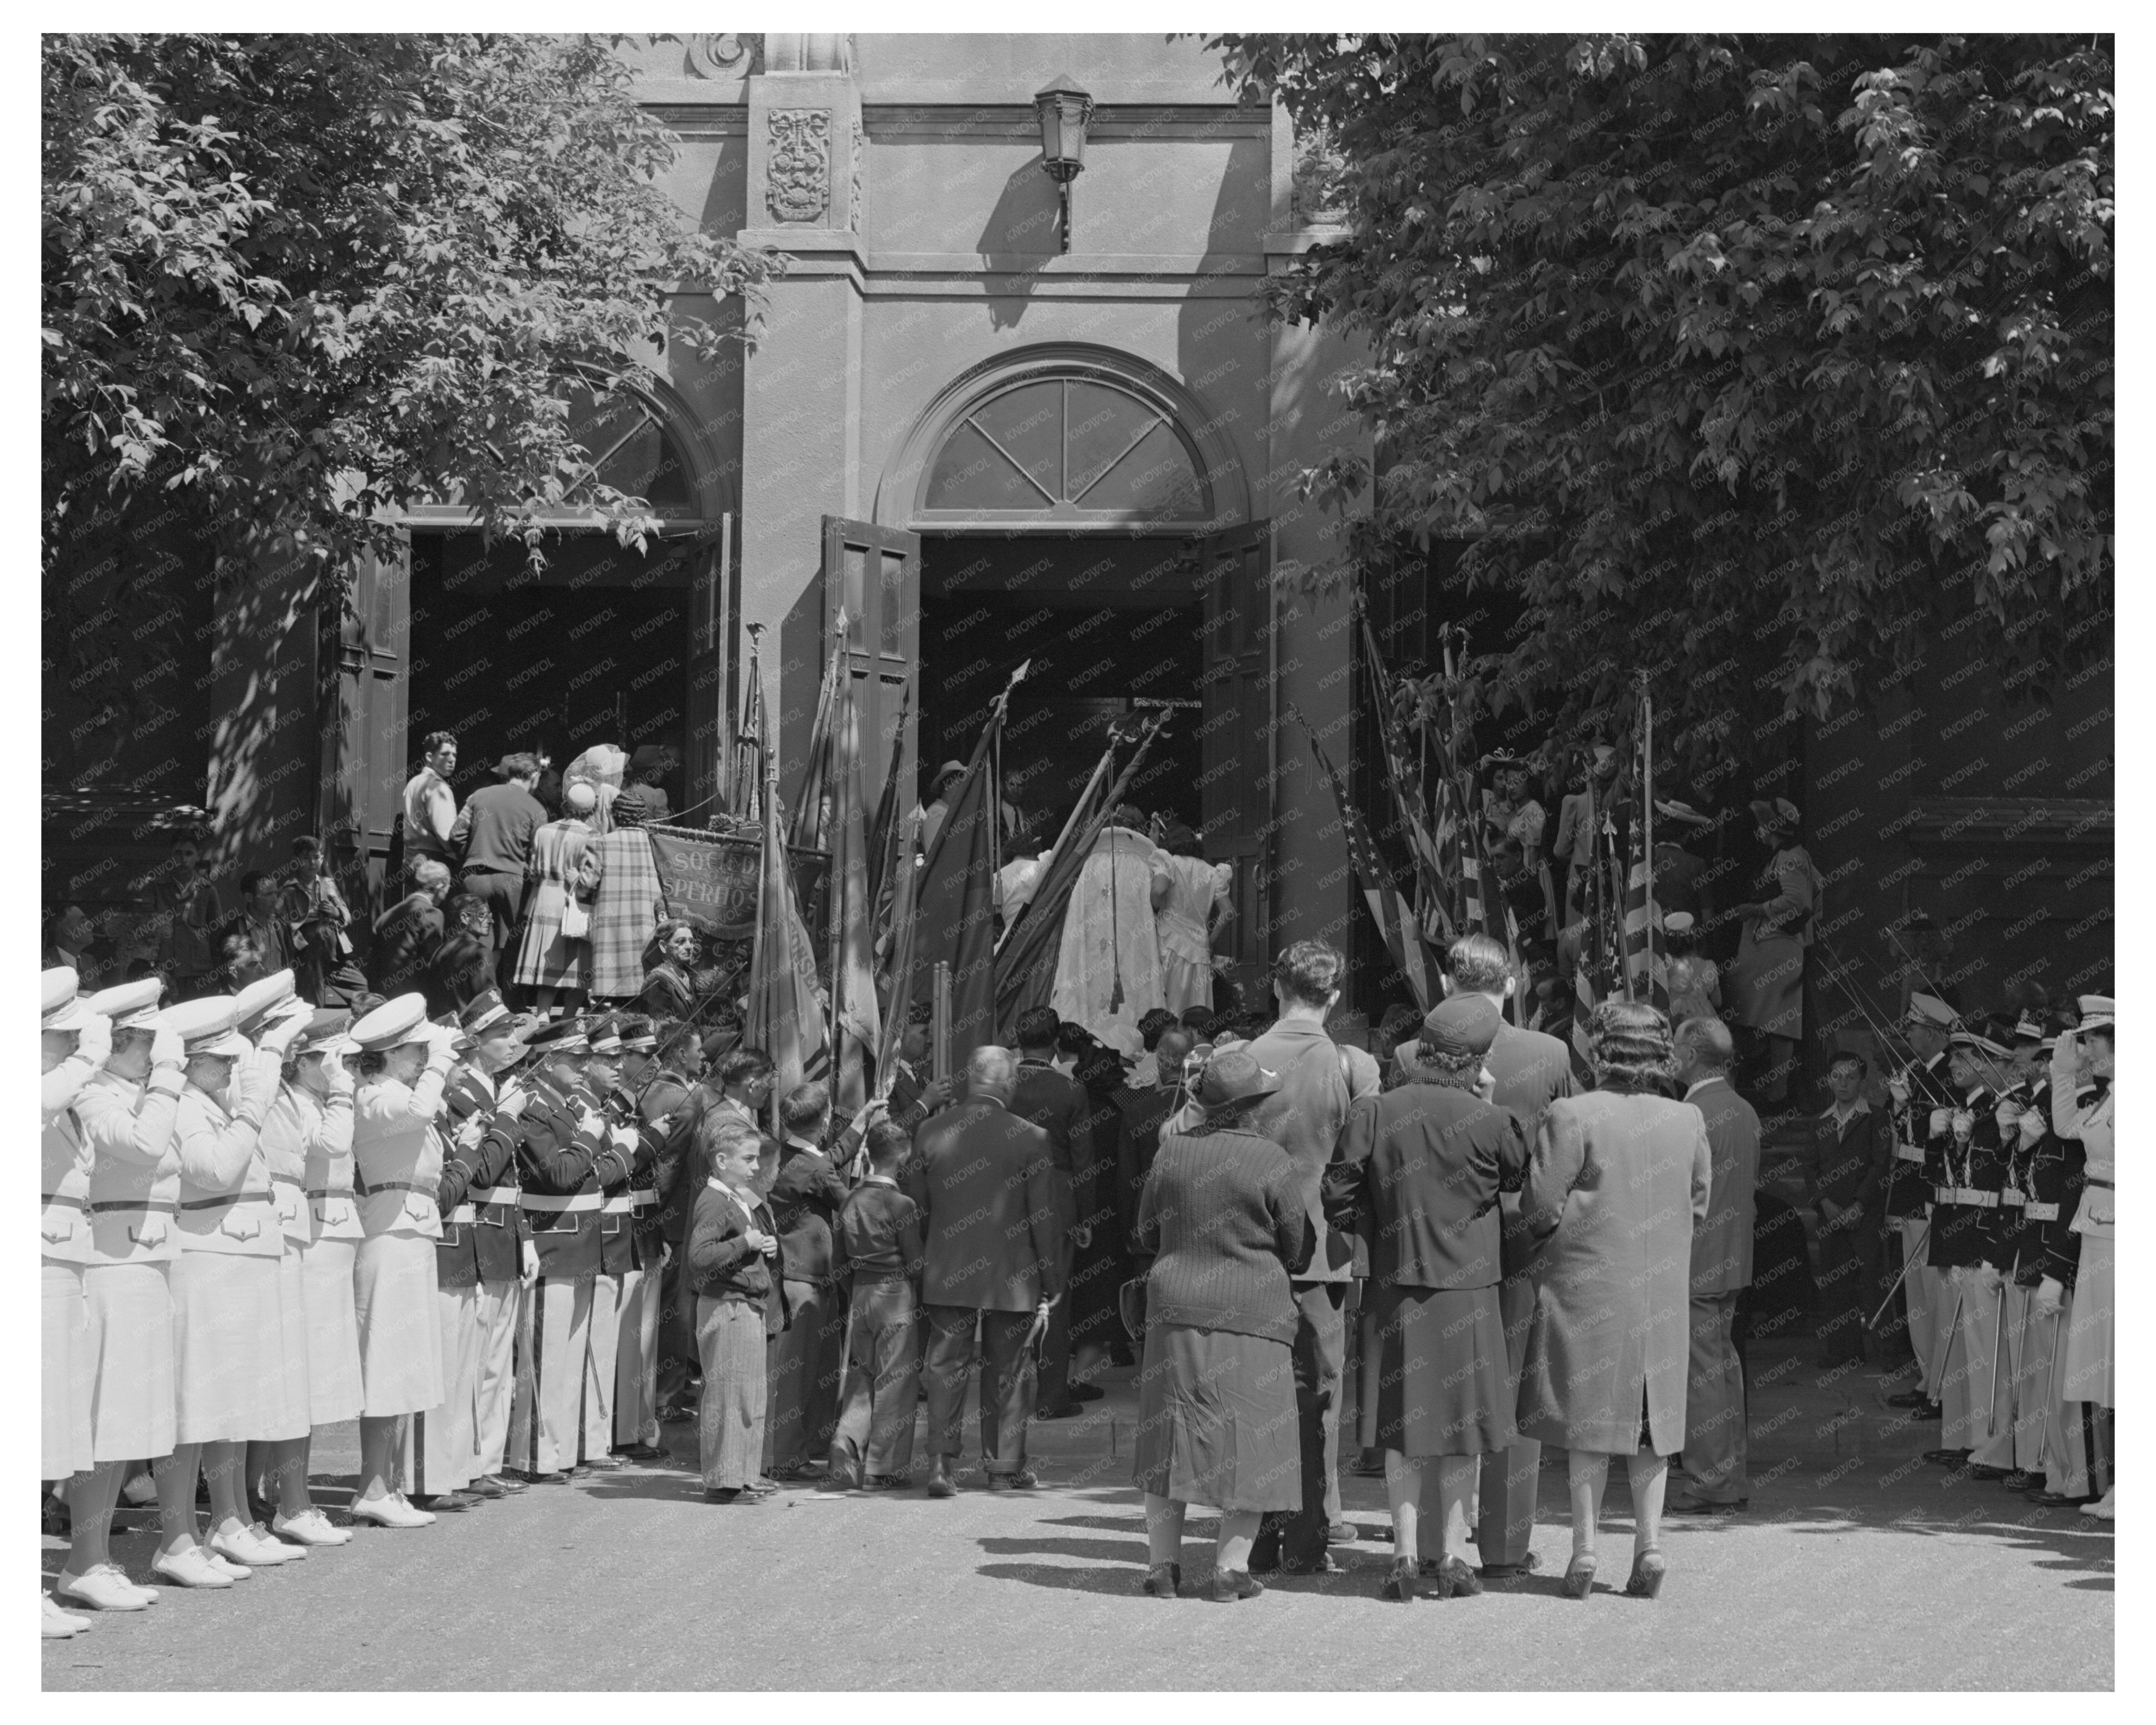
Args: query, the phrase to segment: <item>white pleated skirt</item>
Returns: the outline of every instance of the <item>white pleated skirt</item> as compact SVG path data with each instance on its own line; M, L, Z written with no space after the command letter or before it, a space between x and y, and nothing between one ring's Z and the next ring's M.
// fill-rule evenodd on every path
M2081 1235L2079 1261L2066 1341L2063 1376L2064 1399L2115 1407L2115 1238L2092 1235Z
M90 1466L94 1458L90 1416L93 1379L83 1265L47 1258L41 1261L41 1479L59 1481Z
M168 1260L92 1265L85 1272L93 1376L91 1412L93 1454L100 1463L159 1458L172 1452L176 1442L174 1322Z
M266 1435L270 1440L295 1440L309 1436L312 1425L310 1389L310 1363L303 1271L299 1248L288 1240L283 1256L278 1261L279 1333L274 1353L279 1369L271 1379L278 1410L274 1430Z
M363 1413L372 1418L418 1412L439 1406L447 1399L436 1301L436 1244L432 1239L416 1235L382 1234L360 1241L354 1266L354 1286L362 1384Z
M300 1262L306 1331L305 1351L311 1425L321 1426L357 1418L362 1410L363 1394L354 1291L354 1265L357 1240L324 1239L302 1248Z
M177 1444L266 1440L282 1426L282 1326L279 1258L182 1250L172 1265Z

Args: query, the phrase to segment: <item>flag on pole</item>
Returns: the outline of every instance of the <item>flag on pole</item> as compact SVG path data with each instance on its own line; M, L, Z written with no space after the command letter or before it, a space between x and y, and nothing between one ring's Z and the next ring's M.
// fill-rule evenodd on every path
M828 907L833 1097L840 1115L848 1117L869 1099L871 1065L880 1045L880 1018L874 978L867 829L861 793L859 701L851 668L843 667L834 695L831 726L832 761L827 780L833 804L828 829L832 855L826 900Z
M1412 907L1398 889L1362 817L1352 803L1345 784L1306 721L1291 706L1289 714L1303 729L1315 757L1331 788L1352 863L1368 906L1394 963L1405 978L1420 1010L1426 1012L1435 1005L1439 991L1435 969Z
M1648 865L1643 853L1640 824L1636 819L1631 824L1629 873L1624 912L1624 950L1629 990L1634 999L1650 1003L1666 1014L1668 1009L1666 967L1657 940L1656 918L1650 916L1648 887Z
M751 655L742 705L742 715L737 735L732 777L738 803L732 811L737 817L762 822L762 799L765 778L765 731L758 640L762 626L751 626Z
M878 1099L888 1097L896 1075L896 1058L912 999L919 883L922 871L915 850L921 810L916 804L898 822L896 858L891 878L890 961L881 993L881 1029L875 1067L875 1090Z
M842 676L850 682L850 670L844 667L849 619L843 608L838 614L831 647L823 673L801 783L798 788L788 831L788 845L796 849L822 850L829 849L829 826L833 816L836 788L834 782L833 741L838 687Z
M1589 1020L1598 1001L1590 968L1584 951L1574 969L1574 1004L1571 1032L1571 1045L1575 1076L1584 1086L1592 1088L1594 1081L1588 1029Z
M814 949L799 911L782 834L776 756L767 756L762 801L763 840L757 929L752 947L745 1034L749 1045L762 1048L771 1058L778 1074L777 1096L824 1070L828 1060L824 1002L817 985Z
M1416 891L1418 932L1428 921L1444 925L1449 919L1445 906L1443 857L1437 845L1415 758L1399 714L1396 685L1383 662L1367 610L1358 593L1355 607L1370 674L1389 790L1413 859Z

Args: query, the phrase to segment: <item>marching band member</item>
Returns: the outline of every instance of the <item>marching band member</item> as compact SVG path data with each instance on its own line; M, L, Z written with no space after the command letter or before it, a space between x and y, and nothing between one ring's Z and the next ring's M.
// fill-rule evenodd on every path
M255 1567L304 1557L306 1548L255 1534L245 1505L243 1472L246 1443L272 1435L282 1420L283 1340L279 1266L284 1245L259 1133L279 1084L283 1055L312 1013L302 1004L274 1014L258 1048L236 1030L240 1004L230 997L182 1003L167 1010L164 1021L185 1040L187 1086L177 1101L176 1137L182 1176L176 1224L179 1250L169 1272L175 1317L175 1448L156 1475L162 1529L152 1571L184 1586L220 1588L247 1577ZM198 1471L208 1479L212 1527L207 1550L198 1538L194 1495Z
M92 1410L94 1377L89 1354L90 1321L84 1272L95 1256L87 1210L94 1155L73 1105L107 1058L111 1040L108 1021L78 999L79 977L72 968L46 970L41 978L41 1478L60 1482L94 1466ZM49 1595L42 1598L44 1636L63 1639L89 1627L90 1620L64 1611Z
M263 1127L288 1248L283 1270L288 1336L295 1320L305 1358L305 1404L307 1434L274 1446L277 1503L268 1527L278 1538L307 1547L343 1545L353 1537L313 1503L307 1478L313 1429L357 1418L363 1404L352 1271L361 1228L352 1194L354 1079L345 1060L351 1015L341 1008L316 1010L305 1022L287 1056L281 1087Z
M1911 1410L1918 1420L1943 1417L1935 1368L1940 1322L1950 1308L1942 1276L1929 1263L1927 1250L1934 1184L1926 1168L1931 1113L1953 1103L1947 1062L1947 1038L1957 1022L1953 1010L1932 994L1912 993L1902 1029L1916 1059L1888 1084L1895 1142L1882 1205L1886 1219L1899 1234L1905 1273L1902 1279L1907 1339L1918 1370L1918 1388L1887 1398L1888 1405Z
M2067 1403L2082 1404L2084 1428L2107 1440L2114 1398L2115 1346L2115 1132L2114 1119L2115 1004L2109 997L2080 996L2080 1029L2060 1034L2051 1062L2051 1116L2055 1132L2081 1139L2086 1157L2083 1190L2070 1226L2081 1242L2074 1296L2066 1332L2063 1395ZM2107 1481L2102 1496L2086 1512L2102 1520L2112 1519L2115 1481ZM2076 1086L2085 1074L2100 1089L2085 1102ZM2089 1456L2092 1486L2098 1457L2092 1442ZM2107 1440L2102 1444L2104 1459L2112 1454Z
M584 1085L585 1098L602 1111L613 1153L604 1180L598 1227L599 1254L587 1343L579 1466L607 1471L620 1467L623 1459L613 1454L613 1411L622 1317L636 1264L632 1179L641 1147L634 1101L620 1086L624 1047L617 1023L604 1019L590 1029ZM647 1167L644 1178L648 1187L654 1177Z
M1993 1430L1994 1366L2004 1301L1998 1224L2005 1168L1994 1116L1997 1097L1984 1080L1998 1073L2007 1052L2001 1045L1967 1029L1956 1029L1949 1038L1948 1068L1955 1097L1951 1105L1931 1110L1927 1157L1935 1182L1928 1260L1945 1280L1951 1306L1935 1340L1933 1384L1943 1409L1942 1445L1926 1453L1926 1460L1953 1467L1964 1464ZM1976 1478L2002 1478L2005 1470L1989 1463L1972 1462Z
M174 1445L173 1336L168 1266L177 1249L173 1226L181 1183L173 1137L182 1076L183 1044L157 1017L162 981L152 977L103 991L87 1003L89 1011L106 1016L111 1026L111 1055L77 1097L74 1111L93 1156L88 1193L91 1259L84 1273L93 1376L90 1409L93 1466L71 1481L72 1547L54 1590L57 1599L99 1610L141 1610L157 1599L157 1589L134 1585L110 1556L109 1528L123 1478L132 1461L170 1455Z
M657 1028L649 1019L634 1018L623 1021L623 1086L633 1101L639 1139L630 1182L633 1266L624 1274L613 1405L613 1446L617 1455L640 1462L665 1459L656 1394L657 1352L662 1274L669 1253L656 1192L658 1158L671 1128L673 1115L688 1094L690 1081L677 1070L701 1050L691 1035L676 1035L666 1064L660 1057Z
M577 1461L593 1296L600 1259L598 1224L603 1199L600 1165L625 1181L629 1163L613 1146L603 1118L583 1090L589 1043L583 1021L567 1019L546 1026L531 1040L538 1070L522 1081L530 1096L516 1121L520 1203L536 1249L539 1269L531 1298L531 1336L519 1376L510 1438L511 1453L532 1483L562 1483Z
M441 1405L446 1395L435 1294L435 1244L442 1232L436 1198L444 1160L434 1123L442 1111L444 1085L452 1057L453 1032L425 1022L425 997L414 992L393 999L359 1019L350 1034L361 1055L354 1116L353 1151L362 1237L355 1260L355 1291L363 1391L360 1483L352 1506L352 1517L388 1527L424 1527L435 1518L397 1490L399 1455L409 1415Z

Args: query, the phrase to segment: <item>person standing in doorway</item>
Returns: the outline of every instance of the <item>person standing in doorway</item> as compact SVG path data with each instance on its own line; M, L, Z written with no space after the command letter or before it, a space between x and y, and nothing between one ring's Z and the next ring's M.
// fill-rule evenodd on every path
M1160 845L1170 877L1169 891L1155 911L1165 1012L1178 1016L1192 1007L1211 1008L1214 978L1211 945L1213 932L1229 908L1233 872L1230 864L1204 861L1196 834L1181 821L1171 821L1160 836Z
M455 737L447 732L435 732L424 737L423 765L408 781L403 793L403 852L407 870L421 857L431 857L448 866L451 862L451 837L459 817L450 780L456 767L458 752Z
M538 757L527 752L505 755L495 768L501 782L475 792L458 816L450 835L451 846L462 845L464 858L463 888L488 905L499 968L497 977L507 992L516 949L512 936L517 928L534 835L548 816L535 793L542 770Z

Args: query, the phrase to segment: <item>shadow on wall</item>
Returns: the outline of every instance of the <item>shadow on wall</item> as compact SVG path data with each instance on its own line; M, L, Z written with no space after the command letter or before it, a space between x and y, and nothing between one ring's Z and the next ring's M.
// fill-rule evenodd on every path
M1011 172L975 246L988 273L982 284L990 303L992 326L998 329L1015 328L1023 317L1035 280L1060 249L1060 215L1057 188L1034 157Z

